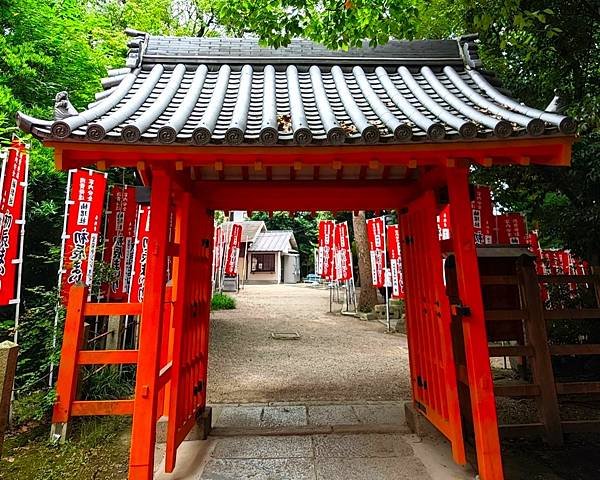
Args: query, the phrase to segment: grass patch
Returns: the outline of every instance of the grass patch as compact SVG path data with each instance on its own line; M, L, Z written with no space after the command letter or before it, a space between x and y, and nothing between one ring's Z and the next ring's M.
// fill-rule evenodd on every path
M226 294L221 293L217 293L212 297L211 306L211 311L220 310L230 310L236 308L236 304L235 299L230 296Z
M52 444L49 439L50 426L48 422L31 422L21 425L7 434L4 444L3 454L0 460L0 480L79 480L83 479L106 480L123 480L127 477L131 420L125 417L91 417L72 420L72 434L64 445Z

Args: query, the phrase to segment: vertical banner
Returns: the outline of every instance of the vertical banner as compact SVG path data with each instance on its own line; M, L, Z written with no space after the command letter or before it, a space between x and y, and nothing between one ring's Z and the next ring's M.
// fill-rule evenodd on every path
M337 266L337 271L336 280L347 281L353 278L352 260L352 256L349 239L348 225L346 221L335 225L335 246Z
M65 230L63 236L61 271L61 300L66 303L68 299L68 294L71 286L82 283L88 286L92 285L94 263L99 237L106 185L106 173L83 169L69 171L69 181L70 189L66 203L65 220Z
M379 288L384 286L385 282L385 264L385 241L384 237L385 233L385 221L383 216L367 220L367 229L371 261L372 277L373 285Z
M146 270L148 255L148 250L150 230L150 205L140 205L138 207L136 227L134 252L132 269L130 282L129 297L129 302L136 303L140 303L143 301L144 293Z
M536 273L540 275L544 274L544 268L542 258L542 252L539 243L539 237L537 231L534 230L529 232L527 242L530 246L530 250L534 253L535 259ZM540 291L542 299L545 303L548 299L548 290L546 284L540 282Z
M525 219L523 215L519 213L506 213L508 214L496 215L497 240L494 242L502 245L524 245L528 243L528 240L526 230Z
M389 256L391 276L392 297L397 298L404 298L402 271L401 248L399 226L397 225L387 226L387 243Z
M493 236L495 224L493 212L493 207L491 195L491 190L489 186L474 185L475 198L471 202L474 233L476 245L488 245L493 243Z
M238 266L238 262L240 250L242 230L242 225L238 224L234 224L231 230L231 234L227 251L227 255L225 267L225 274L229 276L233 276L237 275Z
M15 140L8 150L8 154L3 163L0 203L0 305L8 305L13 300L17 300L19 296L17 289L18 264L22 262L20 245L21 241L20 233L24 223L24 208L26 189L28 165L28 156L25 145Z
M447 240L451 238L450 221L450 206L447 204L437 217L438 229L438 234L439 240Z
M214 228L213 249L213 262L212 267L213 269L212 274L213 282L217 282L218 275L220 271L222 254L221 250L222 246L222 227L219 225Z
M322 277L328 280L334 280L335 266L334 250L335 222L332 220L324 220L319 223L319 239L318 262L318 266L317 273Z
M135 247L135 237L137 210L137 205L135 201L135 187L115 185L111 188L110 192L106 217L106 235L104 246L103 260L111 265L113 272L113 281L103 287L103 294L112 301L126 300L128 298L132 273L134 251Z

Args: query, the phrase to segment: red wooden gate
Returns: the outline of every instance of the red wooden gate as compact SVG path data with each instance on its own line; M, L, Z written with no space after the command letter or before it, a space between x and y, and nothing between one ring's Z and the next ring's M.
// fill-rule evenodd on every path
M436 217L437 213L437 204L433 192L429 191L410 204L406 213L399 218L401 236L404 280L405 284L407 316L407 328L412 389L415 407L424 415L451 441L454 460L460 464L465 464L466 460L451 334L451 315L449 301L446 294L443 276L442 253L438 236Z
M211 297L211 278L213 223L213 217L190 193L184 193L181 198L181 205L178 209L176 235L175 241L179 249L179 256L173 267L173 296L174 300L172 359L172 371L168 412L166 463L165 472L172 472L175 466L177 448L195 424L196 416L203 411L206 400L206 382L208 351L210 305Z

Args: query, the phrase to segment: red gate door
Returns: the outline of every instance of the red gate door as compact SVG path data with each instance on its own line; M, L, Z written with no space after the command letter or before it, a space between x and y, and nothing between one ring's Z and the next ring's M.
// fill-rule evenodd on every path
M195 424L197 416L204 409L206 400L206 382L208 351L210 306L212 285L211 280L213 225L213 215L201 207L201 203L189 193L184 193L182 201L183 218L177 219L176 240L179 246L179 259L174 268L173 294L174 298L172 368L169 403L165 470L169 473L174 470L177 449Z
M452 348L450 303L446 294L443 276L442 254L439 239L436 219L437 213L437 203L433 192L429 191L410 204L406 213L399 217L406 301L407 332L413 397L415 407L440 431L451 441L454 461L460 464L466 464L465 450L460 412L454 356Z

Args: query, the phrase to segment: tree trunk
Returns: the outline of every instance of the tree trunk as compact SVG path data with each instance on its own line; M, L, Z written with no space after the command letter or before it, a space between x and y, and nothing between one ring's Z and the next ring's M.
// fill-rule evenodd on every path
M367 233L366 220L365 211L359 211L357 215L353 215L353 223L354 237L356 244L356 249L358 257L358 266L360 282L360 290L357 307L359 311L371 311L378 302L377 289L372 285L371 264L368 238Z

